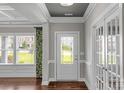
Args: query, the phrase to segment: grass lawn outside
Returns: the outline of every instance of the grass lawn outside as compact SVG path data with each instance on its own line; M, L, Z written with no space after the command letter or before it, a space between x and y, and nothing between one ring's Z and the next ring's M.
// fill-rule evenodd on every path
M34 64L34 52L24 51L21 51L17 52L17 64ZM13 63L13 52L10 52L9 50L8 55L8 63ZM0 54L0 59L1 57L1 52Z
M18 64L33 64L34 62L34 53L26 52L19 52L17 53L18 57Z

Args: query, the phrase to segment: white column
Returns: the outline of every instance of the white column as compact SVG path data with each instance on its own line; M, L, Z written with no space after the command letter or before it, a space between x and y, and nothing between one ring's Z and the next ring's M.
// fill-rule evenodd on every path
M120 28L119 26L120 32L120 78L121 76L120 80L121 78L120 83L120 87L122 91L124 88L124 62L123 64L124 60L124 25L123 27L124 23L124 4L119 4L119 24Z
M2 51L2 63L6 63L7 61L7 53L6 48L7 47L6 44L7 39L6 41L6 36L2 36L2 49L4 49L4 51Z
M49 53L49 23L45 23L44 25L43 23L43 36L42 34L43 41L43 45L42 49L43 47L43 52L42 57L43 55L42 64L42 85L48 85L49 81L48 83L48 75L49 73L48 72L49 68L48 67Z

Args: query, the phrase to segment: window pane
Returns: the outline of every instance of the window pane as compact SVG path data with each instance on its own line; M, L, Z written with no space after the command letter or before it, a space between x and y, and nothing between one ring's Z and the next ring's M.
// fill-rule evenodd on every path
M6 53L6 63L8 64L12 64L14 59L13 51L5 51Z
M16 39L17 45L17 49L34 49L34 36L17 36Z
M34 51L23 51L19 50L21 51L17 51L17 64L34 64Z
M61 64L73 64L73 37L62 37L61 40Z
M0 35L0 48L1 50L2 44L2 40L1 39L2 39Z
M6 45L7 49L13 49L14 47L14 36L6 36Z
M2 63L2 52L0 50L0 63Z

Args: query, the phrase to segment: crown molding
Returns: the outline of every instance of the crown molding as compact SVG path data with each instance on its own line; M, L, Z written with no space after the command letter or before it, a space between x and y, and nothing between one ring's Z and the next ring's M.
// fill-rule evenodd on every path
M82 17L51 17L49 20L50 23L83 23L84 19L83 21Z
M88 7L85 12L83 19L84 19L84 22L87 21L90 15L94 10L96 6L96 3L90 3Z
M0 11L3 10L15 10L15 9L7 5L0 5Z
M95 26L96 25L101 21L99 20L103 20L111 14L116 10L119 8L119 4L118 3L116 4L115 2L114 4L110 4L105 11L100 14L95 20L95 22L94 20L91 24L94 28Z
M47 21L48 20L51 18L51 17L47 8L45 4L46 3L37 3L37 4L41 10L43 14L43 15Z

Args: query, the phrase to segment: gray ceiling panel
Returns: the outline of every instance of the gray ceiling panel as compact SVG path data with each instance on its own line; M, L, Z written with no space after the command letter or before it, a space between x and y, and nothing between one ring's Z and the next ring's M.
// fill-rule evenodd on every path
M46 3L46 6L52 18L53 17L83 17L84 14L89 4L90 3L74 3L73 5L69 6L61 6L60 3Z

